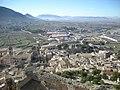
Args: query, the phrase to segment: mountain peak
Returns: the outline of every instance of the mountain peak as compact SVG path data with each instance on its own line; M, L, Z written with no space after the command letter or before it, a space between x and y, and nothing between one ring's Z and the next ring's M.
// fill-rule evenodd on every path
M28 14L25 14L26 17L31 18L35 18L35 17L27 13Z
M0 18L26 18L24 15L11 9L4 7L0 6Z

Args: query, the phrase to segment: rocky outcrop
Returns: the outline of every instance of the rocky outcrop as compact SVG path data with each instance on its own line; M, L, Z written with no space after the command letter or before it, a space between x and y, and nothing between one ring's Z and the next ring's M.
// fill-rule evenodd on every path
M57 75L44 72L37 72L35 73L34 73L28 76L27 78L29 79L30 78L35 81L35 80L41 83L40 85L38 83L36 85L38 84L39 86L41 85L42 85L48 90L52 89L55 90L90 90L88 89L83 85L81 83L81 85L74 81L70 79L68 79L58 76ZM27 87L24 85L31 85L29 84L22 83L24 84L20 86L25 87ZM35 90L37 89L33 89L31 90ZM20 84L19 82L18 86ZM42 83L40 82L44 82ZM21 88L20 90L22 90Z

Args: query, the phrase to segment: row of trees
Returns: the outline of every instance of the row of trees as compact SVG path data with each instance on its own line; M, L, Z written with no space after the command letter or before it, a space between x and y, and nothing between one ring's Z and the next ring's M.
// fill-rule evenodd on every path
M56 74L63 77L67 78L76 79L76 77L80 75L81 73L81 71L65 71L61 72L57 72Z
M89 81L93 83L94 84L98 84L99 85L104 84L104 83L103 79L102 81L103 75L99 74L101 73L101 70L95 69L94 69L91 74L89 74L86 72L82 71L83 73L81 76L81 83L86 83L84 82Z
M84 70L78 71L80 70L74 71L69 71L57 72L56 74L66 78L77 79L79 76L81 78L80 82L83 83L87 82L88 81L94 84L100 85L105 83L104 82L103 79L108 79L109 80L108 76L107 76L106 72L103 72L101 75L101 70L95 68L91 73L88 71ZM120 73L116 72L113 72L110 78L111 81L117 81L118 77L120 80ZM115 87L120 87L118 86L117 86Z
M62 44L61 44L57 46L59 50L66 49L70 48L69 47L69 45L65 43L64 43Z
M100 70L96 69L95 68L92 72L92 74L89 74L89 72L85 70L77 71L69 71L57 72L56 74L66 78L77 79L79 76L81 79L81 83L84 83L88 81L92 82L94 84L104 84L104 80L103 82L102 78L105 78L104 75L99 74L102 72Z
M66 49L64 50L68 50L68 52L73 53L82 53L80 52L86 53L90 53L94 51L93 49L94 48L90 46L87 44L80 45L82 44L74 45L72 45L70 49L69 46L67 43L62 43L64 44L61 44L57 46L59 50Z
M27 31L31 32L32 33L39 34L37 33L42 33L42 34L46 32L40 29L28 29Z

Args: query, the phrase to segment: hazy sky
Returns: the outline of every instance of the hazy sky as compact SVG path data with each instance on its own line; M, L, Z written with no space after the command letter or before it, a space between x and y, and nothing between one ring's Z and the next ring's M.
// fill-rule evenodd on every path
M51 14L65 16L119 16L120 18L120 0L0 0L0 6L4 6L10 8L23 14L29 13L30 14L34 16L36 16L42 14Z

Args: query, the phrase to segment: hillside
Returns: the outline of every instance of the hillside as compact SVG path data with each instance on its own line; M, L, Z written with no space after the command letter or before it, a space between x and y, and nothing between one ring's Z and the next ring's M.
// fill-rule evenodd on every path
M25 19L26 17L26 19L28 18L24 15L11 9L5 7L1 7L0 5L0 19L4 19L8 18L6 19L10 18L8 19L17 18L21 18Z
M72 26L72 28L76 28L76 30L86 29L93 30L97 28L97 29L99 28L100 29L108 27L107 28L119 27L120 23L120 19L119 18L115 18L99 17L90 17L74 16L62 16L47 14L39 15L38 17L41 19L37 19L37 18L32 16L29 14L24 15L20 13L5 7L0 7L0 33L5 33L13 31L19 31L23 30L34 31L32 32L37 31L39 32L42 31L54 30L52 31L61 30L69 30Z

